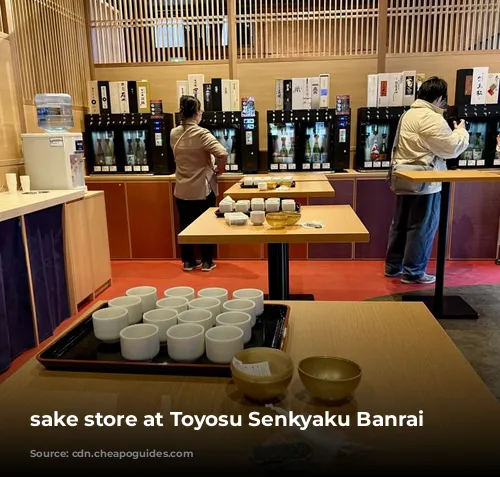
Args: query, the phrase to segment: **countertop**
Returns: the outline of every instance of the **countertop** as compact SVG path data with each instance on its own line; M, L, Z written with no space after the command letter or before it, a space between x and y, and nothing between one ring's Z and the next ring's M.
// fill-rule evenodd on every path
M261 226L254 226L250 222L243 226L233 226L227 225L224 218L217 218L214 213L218 208L210 208L177 236L180 244L190 243L199 244L212 243L216 244L225 243L327 243L369 243L369 232L354 211L349 205L322 205L318 206L302 206L300 222L320 221L324 228L316 229L308 229L298 225L281 229L270 229L267 223Z
M418 463L436 467L441 463L453 468L469 462L480 468L488 458L498 463L498 443L500 439L500 409L498 403L440 325L422 303L386 302L290 302L291 312L285 350L296 366L303 359L310 356L332 355L354 360L362 369L362 378L353 400L342 405L332 406L316 401L305 391L296 370L287 392L275 405L296 415L349 416L351 423L349 427L312 427L311 431L326 447L318 452L324 459L332 457L339 433L350 441L370 446L367 453L352 456L356 463L368 465L372 462L404 465L409 468ZM3 469L15 468L19 473L30 466L39 471L56 467L61 471L74 472L85 468L143 470L149 466L167 466L170 472L178 464L183 476L196 468L205 476L211 464L218 468L235 465L241 475L248 475L249 455L255 446L265 443L308 441L309 434L286 426L248 427L249 412L257 412L274 416L274 412L244 398L231 379L154 375L141 375L47 371L33 358L0 386L0 435L8 436L8 444L0 447L0 459ZM31 449L43 451L79 450L92 451L192 451L195 457L175 459L131 459L29 459ZM86 427L82 422L76 427L30 427L30 416L55 413L77 416L83 421L85 415L100 413L106 415L136 415L140 420L137 427ZM190 416L223 415L243 416L242 427L176 427L170 412L181 412ZM417 415L423 411L423 426L359 427L356 420L360 411L372 415ZM164 426L143 427L144 415L162 414ZM329 468L337 469L328 459ZM255 475L268 475L262 470Z
M82 190L57 190L39 194L22 194L21 192L13 193L0 193L0 221L6 220L35 212L64 203L83 198L86 193Z
M335 192L328 180L321 181L296 181L295 186L282 190L279 188L271 190L262 191L257 188L245 188L241 186L241 182L236 183L224 192L224 197L229 196L236 200L245 199L251 199L256 197L265 198L318 198L335 197Z
M360 172L349 168L346 173L320 172L294 172L290 171L285 173L267 172L260 172L253 174L245 174L252 177L259 176L289 176L296 177L301 181L307 181L308 175L314 180L324 180L325 175L328 180L375 178L383 178L387 176L387 171L378 171ZM137 174L93 174L85 177L85 182L146 182L150 181L154 182L171 181L175 181L175 174L167 175ZM232 173L225 173L218 177L220 182L228 181L232 182L241 180L245 175Z

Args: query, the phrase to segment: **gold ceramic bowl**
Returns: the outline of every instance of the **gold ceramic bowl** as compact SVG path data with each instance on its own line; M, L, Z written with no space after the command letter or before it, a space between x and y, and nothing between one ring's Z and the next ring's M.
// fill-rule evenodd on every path
M355 363L347 359L335 357L310 357L300 361L298 366L299 376L304 386L309 393L320 400L329 401L342 401L352 396L360 382L362 374L361 368Z
M287 219L286 224L286 226L293 226L297 224L301 217L301 214L298 212L286 212Z
M268 191L269 190L273 190L277 188L277 182L272 181L268 181L267 184Z
M282 180L281 182L280 180L280 185L286 187L290 187L288 188L292 187L293 183L292 181L288 180Z
M288 220L288 217L286 213L281 212L278 212L274 213L268 213L266 216L266 221L271 228L278 229L284 228L287 224Z
M240 392L248 398L259 401L269 401L275 399L284 393L288 387L292 379L294 370L291 358L285 352L272 348L248 348L235 355L235 358L245 364L253 364L257 363L268 362L271 374L270 376L257 376L245 373L235 367L232 362L230 367L233 379Z

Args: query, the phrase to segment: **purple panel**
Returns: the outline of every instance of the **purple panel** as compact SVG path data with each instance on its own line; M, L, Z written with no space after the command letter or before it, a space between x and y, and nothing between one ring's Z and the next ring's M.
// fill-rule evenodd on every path
M395 203L395 196L391 191L387 182L385 179L374 179L368 180L358 179L357 184L356 207L356 213L370 233L370 242L366 244L356 244L355 249L355 259L384 259L385 257L388 240L389 229L392 219Z
M495 259L496 251L500 212L500 182L465 182L456 184L453 207L454 207L450 255L450 259Z
M354 180L334 180L330 182L335 191L335 198L309 198L309 205L349 205L352 207L354 203ZM352 244L325 244L308 244L308 259L352 259Z

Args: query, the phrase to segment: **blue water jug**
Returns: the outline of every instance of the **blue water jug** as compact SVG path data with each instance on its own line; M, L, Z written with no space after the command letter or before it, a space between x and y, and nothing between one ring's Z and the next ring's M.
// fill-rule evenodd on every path
M74 127L74 123L72 105L72 99L70 95L66 94L58 94L44 93L35 95L35 104L37 112L37 116L38 126L42 129L48 132L57 132L66 131Z

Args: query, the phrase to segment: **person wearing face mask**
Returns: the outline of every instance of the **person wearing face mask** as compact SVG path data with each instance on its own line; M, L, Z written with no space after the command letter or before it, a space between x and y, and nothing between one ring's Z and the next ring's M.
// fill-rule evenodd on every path
M181 231L185 229L209 208L215 206L218 193L217 178L225 169L227 154L226 150L208 130L199 126L203 113L200 102L195 96L183 96L180 100L180 112L182 124L171 131L170 142L173 150L176 166L176 177L174 194L178 211ZM201 262L196 259L194 245L181 245L181 252L184 272L200 268L206 272L211 271L216 266L213 261L213 245L201 245Z
M416 184L398 177L393 172L407 171L446 170L446 160L457 158L469 147L469 135L463 120L451 129L444 117L444 110L447 105L447 84L443 79L432 77L423 83L418 93L418 98L400 120L394 143L391 166L388 177L392 191L397 195L395 211L390 229L384 274L388 277L401 277L401 283L422 285L435 283L435 277L426 273L439 220L441 191L441 183Z

